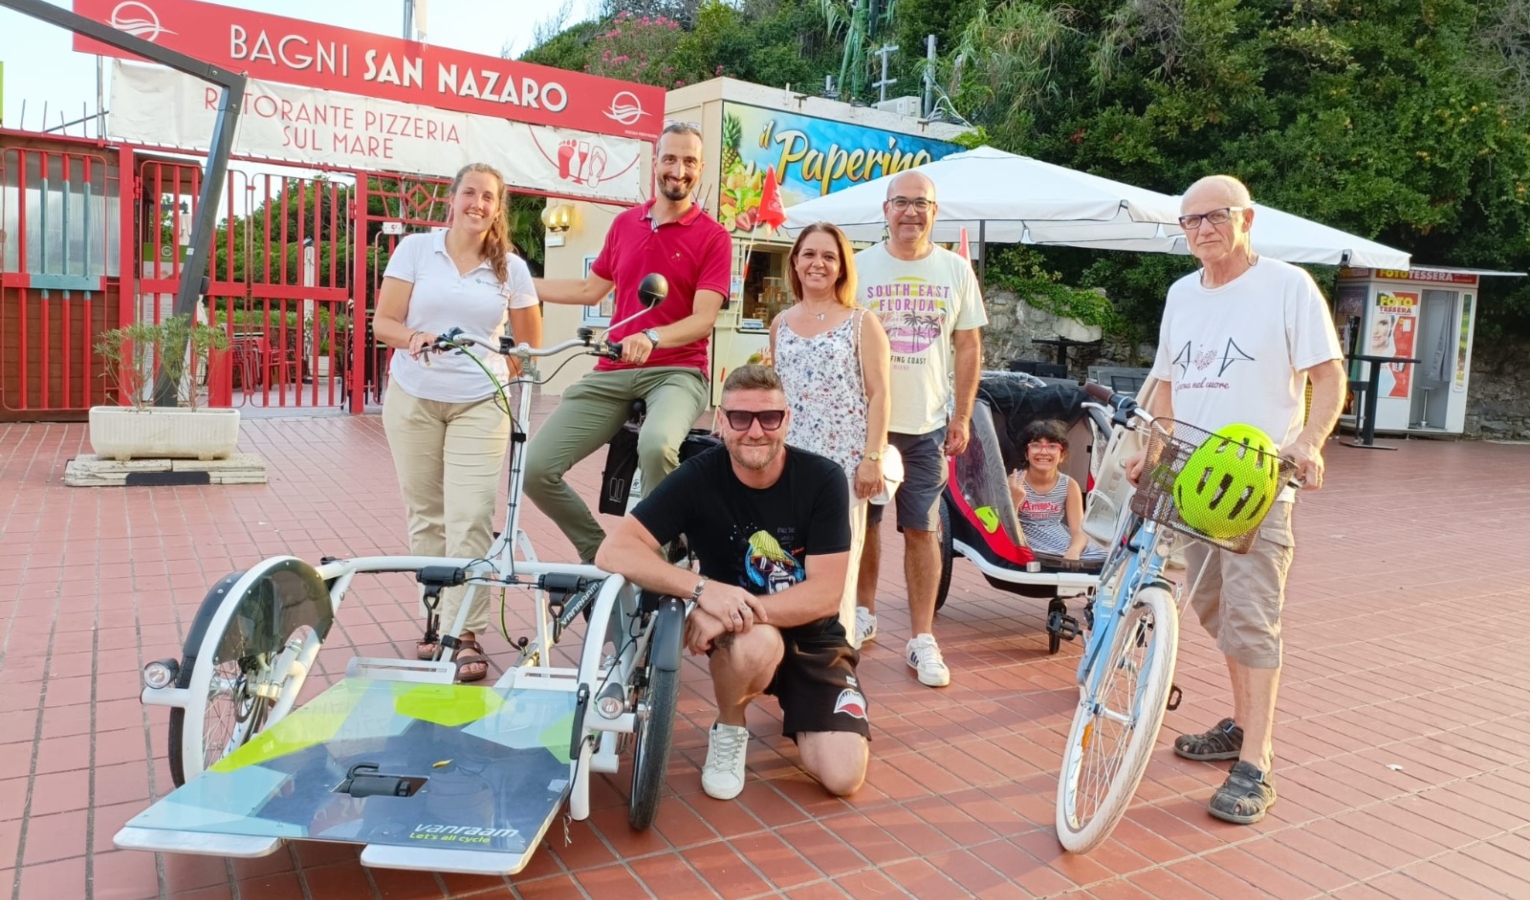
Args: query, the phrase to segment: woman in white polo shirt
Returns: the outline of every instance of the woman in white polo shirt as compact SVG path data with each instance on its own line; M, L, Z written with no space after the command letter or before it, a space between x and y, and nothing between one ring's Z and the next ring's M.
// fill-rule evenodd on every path
M374 325L376 338L394 349L382 415L407 511L411 554L477 558L491 545L495 501L510 431L509 418L494 401L495 387L476 363L458 354L436 354L427 350L440 333L454 327L495 338L508 326L517 342L540 346L543 326L538 301L526 263L512 252L503 204L504 183L499 171L481 163L463 167L452 184L448 230L410 235L398 242L384 274ZM476 638L488 627L488 591L478 591L455 655L459 680L476 681L485 678L488 662ZM466 590L460 587L443 591L438 611L444 628L454 621ZM497 378L508 379L511 365L504 357L481 349L476 352ZM437 649L433 642L420 642L419 658L431 659Z

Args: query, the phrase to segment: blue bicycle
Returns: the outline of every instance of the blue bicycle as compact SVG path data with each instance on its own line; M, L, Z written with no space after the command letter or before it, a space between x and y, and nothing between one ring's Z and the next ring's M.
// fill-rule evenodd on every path
M1072 853L1088 852L1107 839L1129 806L1147 766L1166 711L1178 705L1178 690L1171 684L1177 660L1179 589L1163 575L1176 536L1182 535L1240 553L1247 552L1258 533L1257 522L1234 538L1209 534L1184 522L1174 501L1174 486L1187 462L1211 435L1186 423L1155 419L1130 398L1093 383L1084 388L1110 417L1116 442L1141 429L1146 433L1146 455L1142 475L1129 507L1121 507L1097 590L1084 616L1089 633L1077 671L1080 697L1065 748L1057 800L1056 827L1061 844ZM1290 485L1295 467L1286 460L1248 450L1249 466L1266 468L1274 484Z

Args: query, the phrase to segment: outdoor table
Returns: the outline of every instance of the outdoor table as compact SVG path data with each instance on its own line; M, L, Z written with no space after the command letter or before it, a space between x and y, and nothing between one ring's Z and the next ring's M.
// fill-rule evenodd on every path
M1032 339L1032 344L1051 345L1056 347L1056 359L1057 363L1066 367L1068 363L1068 349L1075 346L1085 346L1099 343L1095 341L1079 341L1060 337L1055 339Z
M1416 358L1390 357L1355 354L1347 357L1349 360L1370 363L1370 368L1365 390L1363 424L1357 421L1357 437L1355 441L1347 442L1347 446L1369 449L1395 450L1398 448L1378 445L1374 442L1375 418L1379 387L1379 375L1382 364L1395 363L1417 364L1421 361Z

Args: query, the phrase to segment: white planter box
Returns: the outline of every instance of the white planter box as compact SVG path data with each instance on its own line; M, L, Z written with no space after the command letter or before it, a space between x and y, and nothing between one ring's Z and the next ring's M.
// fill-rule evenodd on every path
M97 406L89 409L90 441L96 455L106 459L161 458L210 460L228 458L237 448L240 417L239 410L222 408L190 409L168 408L135 409L131 407Z

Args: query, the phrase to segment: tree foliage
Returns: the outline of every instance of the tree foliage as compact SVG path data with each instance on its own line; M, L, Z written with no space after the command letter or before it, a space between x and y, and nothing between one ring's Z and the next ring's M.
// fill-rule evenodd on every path
M1202 175L1225 171L1244 179L1258 201L1408 250L1418 263L1527 270L1530 258L1530 0L896 0L712 0L695 5L660 54L661 65L638 80L671 86L724 74L764 84L819 85L855 65L867 76L882 42L898 43L896 93L918 94L927 70L956 113L976 127L974 140L1136 185L1177 194ZM991 256L990 278L1107 288L1125 328L1145 333L1157 321L1168 282L1194 266L1189 258L1050 249ZM1482 336L1530 335L1530 279L1488 281L1483 290ZM576 25L527 54L534 61L597 72L606 22ZM847 78L848 99L871 100L870 78ZM931 70L923 59L925 34L936 34L940 56Z

